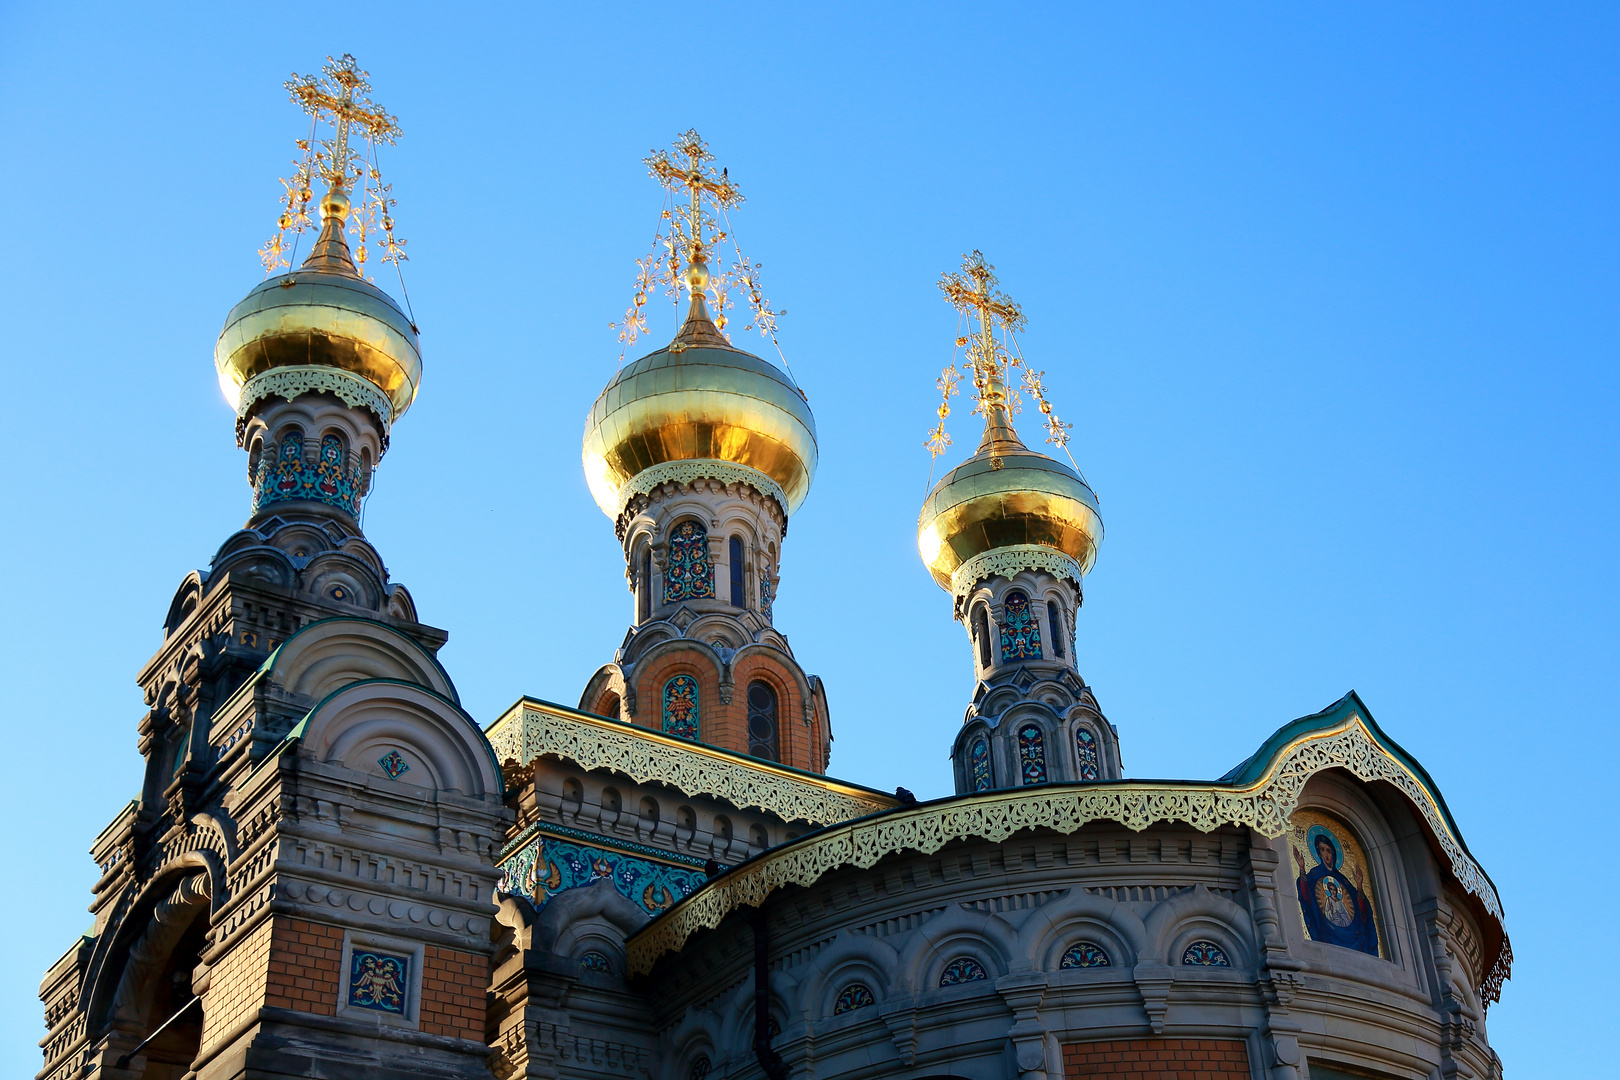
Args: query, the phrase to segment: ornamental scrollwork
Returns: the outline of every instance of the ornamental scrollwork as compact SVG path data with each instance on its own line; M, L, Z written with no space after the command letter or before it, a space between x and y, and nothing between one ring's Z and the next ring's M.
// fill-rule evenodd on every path
M557 755L588 769L608 768L641 782L654 780L671 785L690 795L710 795L742 808L757 807L791 821L801 820L817 826L834 824L893 807L894 798L833 782L818 782L758 763L735 761L712 749L620 723L555 713L526 703L499 721L486 733L499 761L512 759L524 766L540 755Z
M788 515L788 500L780 486L766 474L746 466L713 459L689 459L656 464L636 474L618 491L618 504L615 518L621 516L632 499L638 495L648 495L661 484L670 482L685 483L700 479L711 479L726 483L745 483L777 502L785 520Z
M1025 544L1007 546L982 553L967 560L952 573L951 592L958 605L979 582L995 576L1011 577L1023 570L1043 571L1079 583L1082 579L1082 570L1077 562L1061 552L1042 546Z
M1103 788L1077 784L1047 785L1035 790L990 792L914 809L902 807L877 817L830 829L766 853L756 861L714 880L626 942L631 973L647 974L661 954L680 949L693 932L717 927L726 914L740 907L757 907L774 891L788 885L807 887L829 871L849 864L865 870L889 855L910 850L929 855L955 839L981 839L997 844L1023 829L1047 828L1067 835L1094 821L1115 821L1137 832L1157 823L1182 821L1205 833L1226 825L1247 826L1270 838L1283 835L1308 778L1328 768L1346 768L1364 781L1385 780L1401 789L1425 817L1459 880L1500 922L1503 913L1495 889L1455 837L1428 789L1378 743L1354 714L1334 728L1309 734L1280 753L1273 768L1260 780L1242 789L1220 785L1110 784Z
M337 397L351 408L367 408L380 419L386 432L394 416L393 406L387 395L366 380L342 370L322 367L291 366L274 368L251 378L241 387L237 409L238 417L245 417L251 406L266 397L275 396L291 401L304 394L325 392Z

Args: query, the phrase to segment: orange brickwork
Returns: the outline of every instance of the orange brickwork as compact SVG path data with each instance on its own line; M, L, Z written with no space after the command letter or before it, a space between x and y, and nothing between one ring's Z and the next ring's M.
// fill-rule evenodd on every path
M327 1016L335 1015L337 1002L342 951L343 932L340 928L277 915L273 922L264 1005Z
M1062 1047L1065 1080L1096 1076L1118 1077L1133 1080L1248 1080L1250 1073L1245 1043L1239 1041L1186 1039L1140 1039L1071 1044Z
M731 703L720 702L718 673L704 658L672 651L640 671L636 681L639 714L632 719L636 725L654 730L662 730L662 691L669 679L682 674L691 675L699 685L699 740L706 744L746 754L748 750L746 686L756 678L766 682L777 692L777 717L780 761L792 767L820 773L823 766L819 751L826 744L819 717L808 730L801 720L805 704L796 680L778 657L763 653L746 653L737 660L733 673L734 685Z
M209 987L204 1004L204 1031L202 1041L204 1047L234 1028L245 1016L256 1013L263 1003L267 964L271 948L272 922L267 920L242 939L235 942L227 953L215 963L209 977Z
M487 957L429 945L425 950L420 1012L420 1029L424 1032L478 1041L484 1040L486 995L490 980Z

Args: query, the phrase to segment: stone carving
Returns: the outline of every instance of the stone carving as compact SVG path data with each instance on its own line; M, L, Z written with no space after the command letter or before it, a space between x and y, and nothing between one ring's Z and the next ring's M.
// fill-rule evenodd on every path
M510 714L487 733L499 760L515 759L524 765L538 755L551 754L576 762L585 769L612 769L640 782L661 781L691 795L711 795L741 808L758 807L790 821L805 821L815 825L830 825L890 808L894 799L832 782L817 782L759 764L738 762L702 746L614 722L550 712L525 704L519 713Z
M1214 784L1169 786L1131 782L1099 790L1066 786L988 793L942 806L898 810L869 821L854 822L781 847L740 869L715 880L626 942L630 972L646 975L661 954L681 948L693 931L716 928L728 912L744 906L758 907L772 891L787 885L809 886L830 870L847 865L869 868L887 855L912 849L929 855L955 839L976 838L998 843L1022 829L1045 828L1068 834L1095 820L1115 821L1138 832L1158 822L1183 821L1206 833L1227 824L1247 826L1271 838L1285 833L1306 781L1317 772L1340 766L1366 781L1385 780L1401 789L1424 817L1450 861L1454 876L1500 920L1503 911L1494 888L1453 834L1427 789L1374 740L1359 716L1354 713L1334 728L1311 733L1281 752L1269 772L1246 789ZM1503 957L1512 957L1504 942Z

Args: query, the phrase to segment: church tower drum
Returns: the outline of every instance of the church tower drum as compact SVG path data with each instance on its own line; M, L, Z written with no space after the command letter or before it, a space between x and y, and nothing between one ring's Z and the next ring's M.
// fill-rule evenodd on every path
M360 529L360 509L374 468L421 381L416 325L361 272L372 251L385 263L403 257L374 149L399 133L395 119L370 100L367 76L348 55L286 85L313 121L274 237L261 253L268 277L231 311L215 348L215 370L237 415L237 442L249 453L250 515L203 569L185 577L164 620L162 645L137 675L147 708L136 729L145 767L140 792L97 837L91 850L102 871L90 908L95 923L47 973L41 991L49 1026L42 1077L285 1077L323 1075L333 1062L365 1061L375 1074L489 1077L483 1022L497 843L508 818L498 762L435 655L448 635L418 621L414 603ZM312 203L321 211L319 238L295 270L284 241L309 229Z
M1096 496L1076 469L1026 447L1011 424L1018 394L1008 385L1012 368L1022 369L1022 388L1044 415L1050 441L1066 447L1069 427L1052 414L1040 373L1026 366L1013 336L1026 322L1019 305L998 291L993 268L977 250L964 258L962 272L943 276L939 287L967 322L971 333L957 340L966 353L961 366L972 382L986 426L977 452L941 478L926 498L918 520L919 551L934 580L953 595L953 616L966 627L977 687L952 751L958 793L1049 782L1113 779L1121 775L1117 735L1077 670L1073 622L1083 601L1083 578L1093 564L1103 532ZM941 376L940 420L927 444L936 457L950 444L944 425L961 374L954 362Z
M720 244L736 241L715 221L743 200L725 171L715 172L707 145L691 130L646 160L651 172L683 206L665 214L664 252L645 259L621 338L628 346L647 330L643 314L648 292L661 283L688 298L685 319L671 343L621 368L598 397L587 418L581 457L593 497L615 524L633 603L632 624L616 659L593 675L581 699L580 709L807 770L825 771L831 738L824 692L818 678L805 674L773 620L781 553L790 518L807 496L817 463L816 424L804 394L782 368L735 346L725 331L733 292L746 296L750 324L774 340L776 314L760 291L757 266L737 252L732 271L713 273Z

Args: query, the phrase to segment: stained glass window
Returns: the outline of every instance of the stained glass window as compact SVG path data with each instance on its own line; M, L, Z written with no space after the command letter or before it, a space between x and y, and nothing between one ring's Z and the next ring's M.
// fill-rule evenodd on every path
M590 950L580 955L579 962L582 969L605 973L610 973L612 969L611 964L605 954L596 950Z
M1100 778L1100 769L1097 742L1094 733L1087 727L1076 728L1077 778L1082 781L1094 781Z
M702 1055L694 1060L689 1071L689 1080L704 1080L710 1073L712 1069L712 1062L708 1056Z
M991 663L991 648L987 617L985 609L981 606L975 610L974 619L974 635L978 650L979 663L981 668L988 668Z
M1060 959L1060 968L1081 968L1110 966L1111 962L1107 954L1100 946L1090 941L1081 941L1066 950Z
M1031 610L1028 595L1015 589L1007 593L1003 602L1004 617L1000 636L1002 661L1007 662L1020 659L1042 659L1040 628Z
M747 722L750 754L774 761L780 760L778 738L777 707L777 695L767 683L756 681L749 685L747 695Z
M987 973L981 964L969 957L960 957L945 965L938 984L942 987L987 979Z
M744 546L741 538L734 536L729 539L728 552L729 557L730 603L736 607L746 607L746 600L744 584Z
M676 525L670 536L664 579L663 601L667 603L699 598L710 598L714 596L713 574L708 552L707 531L699 522L689 519Z
M1049 600L1047 605L1050 636L1052 644L1052 650L1055 658L1062 658L1064 654L1063 643L1063 609L1061 604L1054 600Z
M1231 967L1230 962L1226 954L1216 943L1206 940L1192 942L1185 950L1181 961L1184 966L1200 966Z
M689 675L677 675L666 682L663 691L662 712L664 733L687 739L698 740L700 727L699 692L695 679Z
M1018 732L1021 778L1022 784L1029 785L1047 782L1047 773L1044 752L1044 737L1040 728L1034 724L1026 724Z
M856 981L843 988L836 1000L833 1011L835 1015L876 1004L874 993L864 984Z
M970 766L973 791L986 791L992 787L991 764L988 741L982 737L975 740L970 750Z

